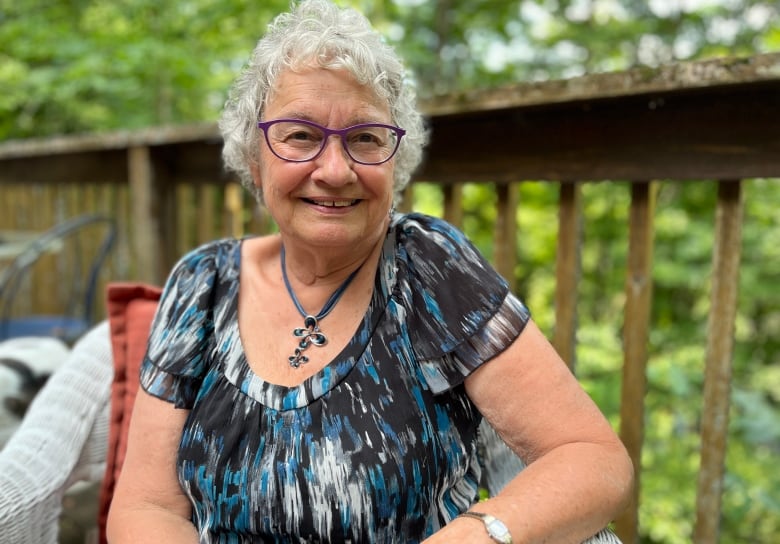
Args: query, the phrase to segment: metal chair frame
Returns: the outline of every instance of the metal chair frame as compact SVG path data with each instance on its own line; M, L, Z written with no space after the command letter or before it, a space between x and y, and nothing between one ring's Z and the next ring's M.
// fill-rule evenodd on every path
M46 332L36 331L32 334L43 334L61 337L65 341L72 342L95 322L94 305L99 276L103 265L116 243L116 225L112 218L97 214L86 214L69 219L54 226L29 243L27 247L6 267L0 271L0 340L19 335L14 329L14 324L20 325L26 319L32 324L38 319L42 324L44 319L51 320L53 330ZM43 255L56 249L71 238L76 246L77 254L81 252L82 242L78 236L83 230L98 225L104 225L105 232L84 272L81 268L83 265L80 258L75 258L74 283L67 297L66 307L61 315L47 316L12 317L16 297L23 291L21 287L24 279ZM62 327L58 328L53 325L61 319Z

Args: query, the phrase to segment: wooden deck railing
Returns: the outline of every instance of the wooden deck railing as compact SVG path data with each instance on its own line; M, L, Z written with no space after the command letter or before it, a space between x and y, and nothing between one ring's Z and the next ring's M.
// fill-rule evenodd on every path
M515 289L515 270L518 264L517 216L523 213L517 186L530 180L558 185L559 197L557 236L554 346L574 366L583 238L582 188L591 181L630 182L624 313L622 317L623 364L619 431L640 474L644 430L653 261L656 184L706 180L717 193L717 202L703 404L701 411L701 459L693 540L698 543L717 542L723 488L732 358L739 277L742 215L742 179L780 176L780 53L735 60L717 60L535 84L439 98L423 105L431 123L432 143L416 180L440 185L445 219L462 226L461 190L464 183L488 183L495 188L497 206L493 262ZM120 225L120 244L105 277L161 282L176 259L193 246L219 236L268 231L271 222L254 207L247 194L220 169L220 141L213 124L120 133L0 143L0 229L41 230L59 218L95 211L111 214ZM617 523L617 531L626 543L638 542L639 485L632 506ZM31 293L44 307L53 297L38 290Z

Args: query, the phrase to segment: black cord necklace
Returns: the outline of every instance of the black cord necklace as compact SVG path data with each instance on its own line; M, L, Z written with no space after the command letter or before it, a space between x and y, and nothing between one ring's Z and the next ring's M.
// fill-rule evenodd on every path
M314 316L306 312L297 298L290 284L286 271L285 250L283 245L281 251L281 265L284 284L296 308L304 319L304 328L294 328L292 334L300 340L293 355L288 357L288 363L296 369L310 360L302 352L312 345L321 347L328 343L327 336L319 329L319 321L329 314L333 309L359 271L362 265L353 272L347 278L329 298L321 310Z

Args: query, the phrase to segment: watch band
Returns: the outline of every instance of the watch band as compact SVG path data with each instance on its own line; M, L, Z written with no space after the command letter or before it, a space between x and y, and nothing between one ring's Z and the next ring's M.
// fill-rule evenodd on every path
M467 517L477 519L482 521L487 532L491 539L502 544L512 544L512 537L506 525L497 518L489 514L471 511L465 511L456 517Z

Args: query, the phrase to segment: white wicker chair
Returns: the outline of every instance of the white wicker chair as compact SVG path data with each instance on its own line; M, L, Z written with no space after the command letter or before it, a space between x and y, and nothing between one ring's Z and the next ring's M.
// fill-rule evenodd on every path
M111 382L113 375L112 355L107 321L94 327L77 342L62 365L57 369L32 403L21 425L0 453L0 541L4 544L57 544L58 528L64 495L71 486L80 481L99 482L104 476L108 438Z

